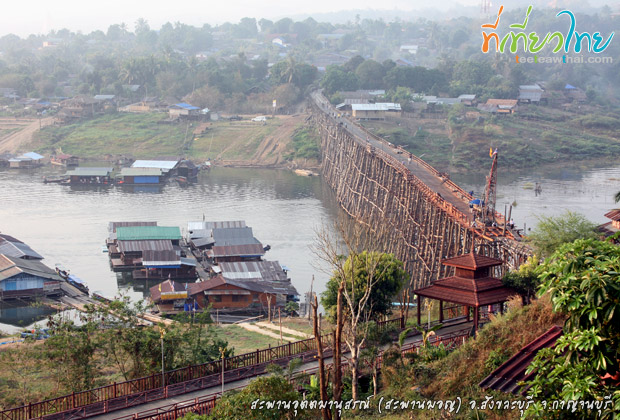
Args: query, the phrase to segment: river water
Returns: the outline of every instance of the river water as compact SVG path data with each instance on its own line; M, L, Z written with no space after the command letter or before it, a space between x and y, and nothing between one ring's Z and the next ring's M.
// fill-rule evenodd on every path
M135 299L143 297L148 285L122 281L109 267L108 257L101 249L106 239L108 221L157 221L160 226L178 226L185 229L189 220L207 220L245 220L261 243L273 247L264 258L278 261L289 268L293 284L301 295L309 290L311 278L315 276L314 290L322 292L329 277L315 266L314 258L309 247L315 240L315 229L324 222L329 223L337 217L338 210L334 195L319 177L300 177L288 171L259 169L216 168L200 177L198 183L184 188L169 184L159 191L135 191L127 188L109 187L68 186L41 183L42 176L52 173L53 168L43 168L35 171L0 170L0 231L22 240L45 257L44 263L51 267L59 263L87 282L91 291L99 291L108 296L117 295L120 289ZM614 207L613 196L620 188L620 166L599 168L568 168L509 174L498 172L497 210L503 213L504 205L514 204L512 216L519 227L535 228L538 215L556 215L568 210L580 212L596 223L605 223L604 213ZM15 331L15 325L28 325L47 309L0 308L0 331ZM458 184L481 195L484 188L484 175L452 176ZM536 182L541 184L542 192L538 195L533 188Z
M319 177L303 177L284 170L217 168L200 175L198 183L182 188L175 184L166 185L159 191L113 187L72 186L42 183L42 177L54 169L44 168L34 171L0 170L0 231L16 237L28 244L46 258L42 261L50 267L60 264L88 283L90 291L100 291L106 296L116 296L120 289L134 299L142 298L151 284L127 282L110 270L108 254L102 252L109 221L157 221L160 226L179 226L184 231L189 221L208 220L244 220L253 230L255 237L272 249L265 254L266 260L277 260L288 268L293 284L302 296L310 288L311 278L315 276L314 290L323 291L328 278L324 272L316 268L310 247L315 239L315 231L323 222L330 223L337 215L337 204L332 193ZM14 331L8 323L15 325L17 309L7 309L0 312L0 331ZM32 321L33 311L23 312L25 326Z

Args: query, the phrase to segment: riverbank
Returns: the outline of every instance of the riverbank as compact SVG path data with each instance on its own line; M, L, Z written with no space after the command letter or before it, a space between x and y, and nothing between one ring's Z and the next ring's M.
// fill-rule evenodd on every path
M122 157L131 157L135 159L147 159L184 156L197 162L210 161L217 166L263 168L316 169L319 165L318 135L306 124L307 115L303 114L277 116L263 121L252 121L251 116L238 116L242 120L196 121L170 121L166 113L142 114L112 113L62 126L55 125L44 127L33 135L32 140L20 144L20 151L34 151L47 155L59 150L77 156L86 161L116 161Z

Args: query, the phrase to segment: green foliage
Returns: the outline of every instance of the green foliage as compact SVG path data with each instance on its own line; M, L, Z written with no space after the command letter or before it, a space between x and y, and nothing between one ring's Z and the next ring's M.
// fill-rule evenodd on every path
M295 131L292 138L293 151L285 157L288 159L314 159L318 160L320 157L319 142L320 140L316 129L312 127L304 127Z
M319 85L324 89L324 93L328 96L338 91L349 91L356 90L358 86L358 79L355 73L344 71L341 67L332 65L328 67Z
M369 278L376 283L372 288L369 300L364 310L370 319L377 319L384 315L391 313L391 304L393 299L402 287L408 275L403 268L403 264L391 254L365 251L347 259L344 265L345 280L341 278L339 274L335 274L327 283L325 292L321 295L321 302L326 311L334 320L337 301L337 295L339 284L344 280L346 288L353 299L353 304L356 308L365 291ZM345 315L349 311L344 304Z
M595 238L596 234L595 229L596 225L585 218L582 214L567 211L559 216L541 216L537 226L528 237L538 254L544 257L551 255L560 245L580 239Z
M607 396L613 395L614 407L603 414L602 418L613 418L613 413L620 409L620 390L600 380L607 373L614 374L620 371L620 323L617 318L620 308L620 248L609 243L589 239L562 245L544 264L541 277L542 283L539 294L550 294L554 310L567 315L563 336L559 338L554 349L549 349L539 352L527 371L537 373L528 394L539 398L573 400L601 400ZM529 412L539 412L540 404Z
M535 296L537 288L540 283L538 277L539 259L537 255L528 257L527 261L519 267L520 268L516 271L507 272L502 279L503 284L514 289L524 300L527 304Z
M49 369L57 378L57 382L67 389L75 392L85 389L93 388L101 369L95 357L95 352L101 344L100 336L95 335L99 325L95 308L87 307L85 313L79 313L81 326L75 325L72 320L67 320L61 315L50 318L49 323L50 337L46 340L44 353Z
M256 379L240 392L229 392L217 403L209 418L215 420L236 420L241 419L256 420L300 418L301 419L312 418L309 412L303 410L295 410L293 405L287 408L276 406L272 408L267 408L267 404L261 404L260 401L269 402L277 401L300 402L301 397L290 383L282 375L273 375Z

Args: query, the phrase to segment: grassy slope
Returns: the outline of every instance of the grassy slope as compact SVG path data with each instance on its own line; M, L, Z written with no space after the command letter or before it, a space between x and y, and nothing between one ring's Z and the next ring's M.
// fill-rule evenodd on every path
M232 122L222 121L212 123L205 133L194 137L193 131L197 123L192 123L188 128L186 123L170 124L160 123L168 119L167 114L111 114L61 127L53 126L45 128L36 134L35 142L29 147L42 153L48 153L59 148L64 152L87 158L100 158L107 154L118 155L131 155L137 158L152 158L160 156L175 156L184 155L198 160L213 159L250 160L265 137L277 130L281 123L277 118L269 121L265 125L249 121ZM187 151L182 149L186 141L192 144Z
M439 401L461 397L463 401L463 406L458 418L479 418L483 419L518 418L518 412L502 411L479 413L469 412L467 402L472 400L483 401L486 395L493 395L498 400L512 399L511 395L493 391L483 391L477 386L480 381L524 346L539 336L554 324L563 322L563 317L553 312L548 298L542 298L525 307L520 307L520 299L510 301L511 308L505 315L494 318L489 324L484 326L475 340L470 340L444 358L426 365L416 367L405 389L400 389L397 394L404 400L419 399ZM446 418L437 411L406 411L397 413L380 415L375 412L372 416L365 415L351 418L369 418L402 420L411 418L422 419ZM414 391L413 387L419 387L419 393ZM394 397L385 395L386 400Z
M390 142L401 145L418 156L424 154L423 159L439 169L461 172L468 171L487 171L489 166L488 151L491 146L500 150L500 167L514 169L534 167L545 164L562 164L566 162L579 162L596 159L609 160L620 155L620 120L610 113L606 114L600 110L584 106L580 113L570 112L550 107L530 105L520 107L516 114L499 116L481 113L484 121L460 120L450 125L445 118L437 119L395 119L395 122L369 122L364 124L374 129L377 134L389 137ZM472 107L464 111L477 112Z

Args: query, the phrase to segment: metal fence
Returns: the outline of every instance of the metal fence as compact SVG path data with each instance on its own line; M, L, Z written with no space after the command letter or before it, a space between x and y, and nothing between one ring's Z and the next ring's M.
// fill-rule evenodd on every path
M219 384L223 361L217 360L211 362L186 367L145 377L66 395L5 410L0 413L0 420L28 420L42 417L52 420L84 418L154 401L210 387ZM233 381L264 373L267 364L276 361L284 363L295 357L300 357L305 361L311 360L316 352L316 338L311 338L270 348L262 349L224 359L225 381ZM394 327L399 328L403 325L403 318L396 318L377 323L382 328ZM333 344L333 333L320 336L323 346L330 348Z
M147 410L133 414L115 418L114 420L173 420L183 416L190 412L201 415L206 415L210 414L221 394L220 392L160 407L153 409ZM455 347L463 343L470 335L470 328L466 328L441 336L434 336L429 340L428 345L435 346L443 344L449 347ZM401 347L401 354L414 353L424 345L421 339ZM296 374L294 379L318 373L318 368L313 368ZM382 354L377 356L377 368L380 369L382 365ZM328 363L325 367L327 371L331 371L333 365ZM344 371L348 367L344 363L341 368Z

